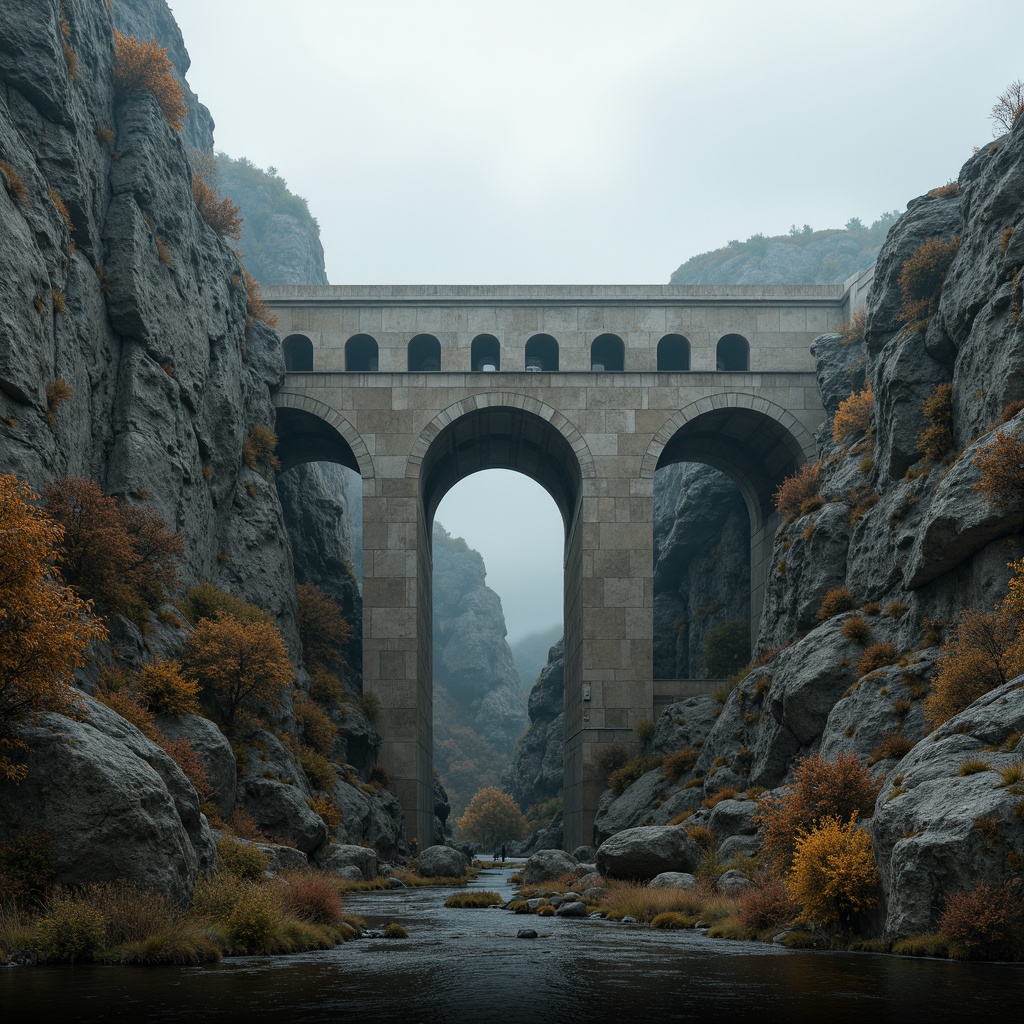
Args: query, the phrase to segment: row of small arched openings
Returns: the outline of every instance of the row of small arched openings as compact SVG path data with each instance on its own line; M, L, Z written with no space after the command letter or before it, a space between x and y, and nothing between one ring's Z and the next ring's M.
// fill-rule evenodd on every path
M559 368L559 346L555 338L547 334L536 334L526 342L524 370L528 372L556 372ZM441 344L434 335L418 334L409 341L407 352L407 369L411 372L436 372L441 370ZM666 335L658 342L656 370L660 372L686 372L690 370L690 343L684 336L675 333ZM356 334L345 343L345 370L351 372L377 372L379 353L377 341L368 334ZM591 345L591 371L624 371L625 345L619 336L606 333L595 338ZM742 335L728 333L718 341L716 353L716 369L722 371L747 371L749 367L749 343ZM480 334L471 343L471 367L473 372L496 372L501 370L501 348L499 340L494 335ZM293 372L313 371L313 345L305 335L294 334L285 338L283 344L286 369Z

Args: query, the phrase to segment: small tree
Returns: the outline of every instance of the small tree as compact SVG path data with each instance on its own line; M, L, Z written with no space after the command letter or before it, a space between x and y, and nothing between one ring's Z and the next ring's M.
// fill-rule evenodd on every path
M972 463L980 470L980 478L974 488L983 493L992 504L1005 508L1015 506L1024 496L1024 441L1014 432L996 434L994 440L980 447L973 456Z
M338 604L322 589L311 583L297 585L296 591L298 606L298 628L303 647L304 658L309 666L326 667L344 657L344 645L352 638L352 629Z
M0 477L0 776L19 783L27 774L27 766L11 759L9 751L26 749L15 733L15 727L47 710L75 715L83 705L71 685L72 671L83 666L88 642L106 637L105 629L92 615L91 605L62 583L52 564L62 538L62 527L52 522L36 504L36 496L11 474Z
M188 109L184 102L183 90L174 76L174 66L167 54L167 49L158 45L154 38L148 43L123 35L115 29L115 55L114 72L116 93L120 96L137 95L147 91L155 98L166 121L174 130L180 132Z
M526 822L518 806L511 796L494 787L487 787L477 792L470 801L465 812L456 822L459 833L464 840L481 844L485 850L498 844L522 838L525 834Z
M185 669L196 674L222 722L229 727L233 724L237 711L241 708L253 710L261 703L277 705L286 686L292 682L294 675L284 642L276 626L268 622L243 623L230 614L219 612L212 618L202 620L192 635L186 647L184 658Z
M838 444L845 444L849 438L870 433L870 423L873 399L873 394L870 382L866 382L863 389L850 395L840 403L833 419L833 439Z
M990 113L990 118L997 133L1001 134L1011 130L1024 109L1024 81L1015 80L999 95Z

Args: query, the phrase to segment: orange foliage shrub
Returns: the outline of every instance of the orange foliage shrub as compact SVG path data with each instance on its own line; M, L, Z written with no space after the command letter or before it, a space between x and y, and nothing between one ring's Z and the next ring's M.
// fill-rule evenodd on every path
M880 642L867 647L861 655L857 663L857 671L859 675L863 676L879 668L895 663L899 657L899 653L894 645L890 642Z
M855 603L849 590L844 586L828 591L823 599L818 611L818 620L822 622L842 612L853 610Z
M340 607L325 591L311 583L303 583L296 587L298 607L298 628L303 647L303 654L308 666L325 667L344 658L344 645L351 640L352 630Z
M681 750L669 754L665 757L662 767L662 777L667 781L673 784L677 783L681 777L692 769L698 760L699 752L693 747L688 745Z
M776 511L788 522L820 506L820 462L803 464L796 472L782 481L774 495Z
M63 539L63 528L49 519L36 503L38 497L12 475L1 475L0 480L0 776L19 783L27 774L27 765L10 758L13 751L26 749L15 733L16 726L47 710L76 716L84 706L71 685L74 670L83 667L89 642L106 638L105 628L93 618L91 606L61 581L52 563Z
M466 841L479 843L486 849L492 848L501 843L522 838L525 833L525 820L517 804L511 796L492 786L482 789L473 796L464 813L456 822L460 836Z
M212 790L205 768L199 755L185 737L172 740L158 731L156 741L175 762L195 789L201 802L210 798Z
M204 220L219 237L237 240L241 238L243 221L239 207L228 197L221 198L215 190L207 184L201 175L197 174L193 178L192 189L194 202Z
M155 98L166 121L174 130L180 132L188 109L185 104L183 90L174 76L174 66L167 55L167 49L158 45L154 38L148 44L122 34L115 29L115 62L114 69L116 93L120 96L137 95L147 91Z
M1024 496L1024 441L1015 433L1001 433L996 435L993 441L978 449L971 461L980 471L980 478L975 488L984 494L991 503L998 506L1007 507L1014 505Z
M762 849L768 859L784 872L790 868L797 834L802 830L806 832L829 815L848 821L854 814L870 818L883 781L874 778L853 753L841 753L832 761L826 761L818 754L799 759L794 766L794 781L783 795L766 795L759 800L754 820L762 833Z
M953 387L952 383L944 383L937 386L934 392L923 404L923 412L930 425L920 433L917 439L917 445L927 459L934 461L942 459L953 445Z
M79 477L67 477L47 487L44 493L50 515L63 527L61 571L66 581L78 594L94 599L105 612L125 615L141 626L145 623L149 612L163 602L178 580L178 561L184 547L181 534L168 532L165 523L150 509L122 504L112 497L104 495L96 483Z
M179 662L169 659L150 662L141 668L135 684L136 691L140 698L153 713L171 715L202 714L198 698L200 689L198 681L183 675Z
M937 238L929 237L910 255L903 265L899 280L902 302L899 319L907 324L931 316L937 307L945 277L959 249L961 240L959 235L945 242Z
M775 876L768 876L761 883L740 891L738 914L741 926L755 931L787 925L794 920L801 908L794 902L786 885L781 879Z
M202 619L185 647L184 664L186 669L197 675L211 703L224 724L230 726L240 708L255 710L260 703L277 705L285 688L295 678L284 642L276 626L268 622L243 623L232 615L219 612L212 618Z
M341 920L342 908L338 880L328 872L309 870L286 872L282 877L286 885L283 892L283 901L288 912L299 919L314 924L334 924Z
M987 614L976 610L965 610L946 643L931 690L924 702L925 717L935 728L966 708L975 700L1024 671L1024 646L1020 638L1020 619L1012 609L1013 593L1012 589L1006 605Z
M867 382L862 390L853 393L841 402L834 416L832 431L834 441L838 444L843 444L852 436L870 433L870 428L873 394L870 382Z
M967 959L1018 959L1024 948L1024 906L1021 902L1019 889L1008 880L996 885L979 879L973 890L948 894L939 923L939 930L942 936L957 947Z
M145 705L138 696L127 689L110 689L101 686L94 693L95 698L138 729L148 739L156 741L159 735L154 723L154 715Z
M304 741L318 753L325 756L329 755L338 734L337 728L322 708L303 694L295 702L295 714L300 727Z

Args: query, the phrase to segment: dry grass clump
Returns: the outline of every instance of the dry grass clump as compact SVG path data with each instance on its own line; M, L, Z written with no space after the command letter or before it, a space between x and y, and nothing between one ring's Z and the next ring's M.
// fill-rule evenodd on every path
M972 464L980 470L980 480L974 485L994 506L1007 507L1017 504L1024 495L1024 441L1015 433L1000 433L989 443L979 448L972 458Z
M681 750L670 753L664 759L662 767L662 776L668 783L677 784L681 777L692 769L699 757L699 753L693 746L688 745Z
M923 412L929 424L918 436L917 445L927 459L934 461L941 460L953 445L953 383L944 383L938 385L933 393L923 404Z
M944 185L931 189L926 194L931 197L945 198L958 192L959 186L957 181L950 181Z
M884 735L870 755L867 764L870 766L887 759L902 759L915 745L911 739L897 732L889 732Z
M48 191L51 201L62 220L69 234L73 233L73 225L70 214L58 192L51 186Z
M822 622L844 612L853 610L856 606L852 596L847 587L843 586L829 590L823 599L818 612L818 621Z
M775 510L789 523L801 515L806 514L819 508L823 502L820 493L820 463L806 463L796 472L782 481L774 495Z
M200 173L193 176L192 191L195 204L205 222L210 226L219 237L237 240L241 238L244 219L241 215L240 208L227 197L221 198L215 190L207 184Z
M903 265L899 280L902 302L899 318L903 323L910 323L930 317L937 307L945 277L959 249L961 242L960 236L955 236L947 241L929 236L908 258Z
M341 920L342 913L341 889L338 879L329 873L310 869L282 872L279 878L282 883L282 901L286 910L294 917L315 924L335 924Z
M250 327L253 321L261 321L274 329L278 324L278 317L271 313L270 309L262 295L261 287L243 265L241 271L245 287L247 323Z
M28 208L32 206L31 198L24 180L11 164L4 160L0 160L0 172L3 176L5 187L10 196L23 207Z
M408 938L408 931L401 925L392 922L386 925L384 929L384 937L390 939L404 939Z
M174 66L167 55L167 49L158 45L154 38L148 44L123 35L115 29L115 89L118 96L130 96L148 92L155 98L166 121L175 131L180 132L188 109L185 104L183 90L174 76Z
M864 310L858 310L838 331L844 345L849 346L856 343L862 343L865 338L866 314Z
M278 438L272 429L262 424L258 423L253 425L247 435L243 440L242 449L242 455L243 463L250 469L258 471L261 462L273 470L279 470L281 465L275 453L278 442Z
M866 382L864 388L850 395L840 403L833 419L833 439L838 444L845 444L848 439L870 433L870 428L873 394L870 382Z
M628 748L624 744L617 742L602 744L594 755L593 761L596 768L606 779L614 772L620 768L628 761L630 756Z
M862 644L871 636L871 627L867 620L860 615L852 615L843 622L843 635L847 638L853 640L858 643Z
M890 642L880 642L867 647L857 661L857 669L858 675L863 676L882 667L893 664L899 659L899 653L894 644Z
M646 773L655 769L663 763L661 758L652 757L643 753L636 755L609 775L607 782L609 787L615 795L620 795L631 785L637 781Z
M980 758L968 758L959 765L957 772L958 776L965 777L992 770L990 762Z
M658 915L670 913L681 914L695 922L699 920L710 922L720 920L735 912L737 905L737 898L720 894L679 888L662 888L652 889L642 883L610 880L602 906L609 918L618 919L628 916L642 922L652 922Z

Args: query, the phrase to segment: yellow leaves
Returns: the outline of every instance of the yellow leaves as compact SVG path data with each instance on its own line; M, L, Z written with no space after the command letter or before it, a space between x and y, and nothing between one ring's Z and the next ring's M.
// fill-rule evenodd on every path
M456 823L460 835L467 841L480 843L486 848L504 842L521 838L525 832L525 820L513 797L492 786L479 790L470 801L465 812Z
M857 816L855 812L846 823L838 816L826 816L809 830L800 829L797 833L792 866L784 881L793 899L802 906L801 920L826 925L838 924L850 915L868 910L877 903L878 874L874 861L870 836L856 825Z
M972 464L980 470L980 479L975 485L975 489L983 493L990 503L999 507L1012 507L1024 496L1024 442L1014 432L997 434L993 441L980 447L973 456Z
M73 671L85 665L87 645L93 640L106 638L106 629L92 616L92 606L63 584L53 568L53 559L64 533L36 504L37 496L10 474L0 477L0 732L6 734L0 748L0 775L17 782L24 777L24 767L12 761L7 751L17 750L20 742L10 736L10 728L45 711L80 715L83 703L71 686Z
M352 638L352 628L345 618L340 606L322 589L309 582L297 586L296 591L298 606L298 626L304 657L308 666L317 667L326 667L344 658L344 646Z
M870 382L867 382L862 390L851 394L840 403L833 420L833 439L838 444L844 444L850 437L869 433L873 394Z
M147 91L155 98L167 123L176 131L180 132L188 109L184 103L183 90L174 76L174 66L167 55L167 49L159 46L154 38L148 44L126 36L115 30L115 85L117 93L122 96L137 95Z

